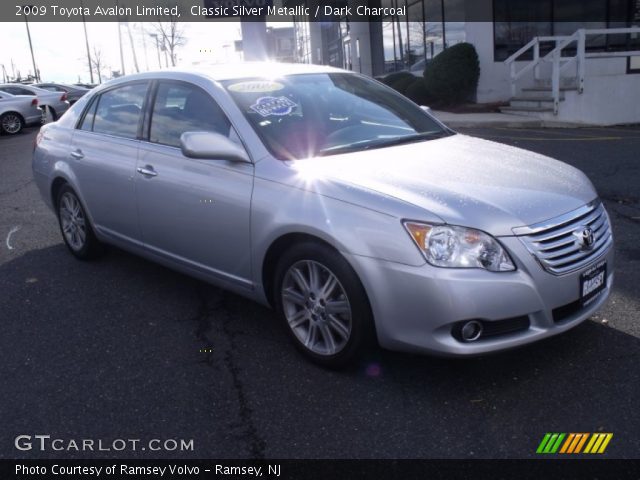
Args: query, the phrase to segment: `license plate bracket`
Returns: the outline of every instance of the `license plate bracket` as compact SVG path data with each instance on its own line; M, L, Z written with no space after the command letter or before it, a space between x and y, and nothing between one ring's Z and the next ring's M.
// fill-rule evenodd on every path
M580 302L582 307L586 307L591 303L606 289L607 283L607 264L605 260L602 260L591 267L581 274L579 283L580 289Z

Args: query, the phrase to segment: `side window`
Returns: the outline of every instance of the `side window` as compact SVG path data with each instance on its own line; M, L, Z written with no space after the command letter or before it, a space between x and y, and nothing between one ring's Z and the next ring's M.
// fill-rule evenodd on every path
M91 103L86 113L82 122L78 128L81 130L92 131L93 127L95 114L97 106L99 102L99 98L94 98Z
M24 93L20 93L20 90L22 90L18 87L6 86L8 87L3 87L3 90L10 94L15 95L21 95ZM30 95L33 95L31 92Z
M150 124L150 141L156 143L172 146L179 146L182 133L190 131L210 131L230 137L231 124L222 110L209 94L198 87L192 85L179 83L161 82L158 88Z
M93 124L93 131L97 133L101 133L133 139L137 137L138 126L146 93L147 87L147 83L140 83L127 85L110 90L102 94L97 101L97 107L94 115Z

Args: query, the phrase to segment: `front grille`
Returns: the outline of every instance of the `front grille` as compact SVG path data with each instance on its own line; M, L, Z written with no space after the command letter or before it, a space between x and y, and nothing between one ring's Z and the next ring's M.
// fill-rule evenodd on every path
M601 202L595 201L579 209L557 218L536 225L514 229L516 234L535 257L546 271L556 275L560 275L574 271L583 267L606 251L612 242L612 234L608 216ZM593 236L593 245L589 248L585 248L581 235L587 226L591 229Z

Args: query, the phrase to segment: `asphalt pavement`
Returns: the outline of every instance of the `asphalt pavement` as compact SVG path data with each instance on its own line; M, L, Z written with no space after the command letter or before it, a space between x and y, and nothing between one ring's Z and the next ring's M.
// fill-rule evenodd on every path
M521 349L470 360L448 360L382 351L348 371L334 373L309 364L295 352L271 310L114 248L97 262L78 262L65 250L54 215L44 205L31 178L30 162L35 130L0 140L0 458L535 458L535 449L546 432L613 432L606 457L639 458L640 446L640 160L640 127L568 129L472 129L465 133L526 148L563 160L584 170L598 189L612 218L616 244L616 282L610 301L597 316L565 334ZM80 452L67 449L70 440L101 439L110 447L115 439L141 439L139 450ZM62 440L63 451L33 449L19 451L13 443L18 435L49 435ZM193 450L141 450L152 439L193 440Z

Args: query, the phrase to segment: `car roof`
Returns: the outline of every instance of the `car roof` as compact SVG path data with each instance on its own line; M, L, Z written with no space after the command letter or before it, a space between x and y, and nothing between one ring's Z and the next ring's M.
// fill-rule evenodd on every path
M33 90L51 93L36 86L30 84L10 83L3 83L5 84L0 84L0 90L4 87L20 87L28 89L33 89Z
M231 64L201 64L188 67L178 67L129 75L109 81L106 85L112 85L130 80L156 78L179 78L181 74L205 76L215 81L221 81L235 79L262 77L276 77L290 75L320 73L351 73L346 71L332 67L319 65L270 62L242 62Z
M333 67L320 65L270 62L239 62L241 63L217 64L200 64L182 70L189 73L197 73L206 75L215 80L224 80L268 76L282 76L299 74L320 73L335 73L343 71Z

